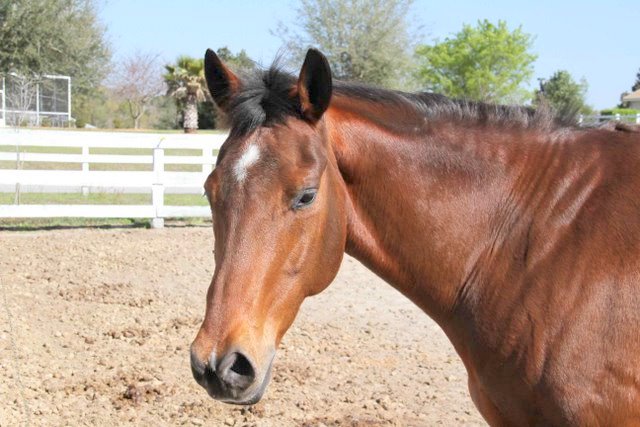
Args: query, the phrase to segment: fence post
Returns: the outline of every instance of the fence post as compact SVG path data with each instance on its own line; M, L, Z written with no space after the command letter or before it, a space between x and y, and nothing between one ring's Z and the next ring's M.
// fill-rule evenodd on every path
M581 126L583 125L584 120L584 116L583 114L579 114L578 119L578 125Z
M82 150L82 164L83 180L85 180L82 185L81 190L83 196L87 196L89 193L89 187L85 185L87 178L89 170L89 163L88 159L89 153L89 149L88 145L83 145Z
M621 117L620 113L616 113L615 116L615 121L621 122L619 121L621 121Z
M36 126L40 127L40 92L39 94L40 88L40 84L37 80L36 85Z
M157 147L153 149L153 166L154 178L152 186L152 202L154 209L155 217L151 219L151 228L163 228L164 224L164 218L160 216L164 203L164 185L163 181L164 167L164 149Z
M1 93L0 102L0 111L2 112L0 120L0 127L2 127L6 126L6 103L5 82L5 78L1 76L2 83L1 90L0 88Z
M205 178L209 176L209 175L212 171L215 164L204 160L205 157L211 157L212 155L212 150L209 146L209 148L204 148L201 150L203 159L202 168L202 172Z
M636 124L640 124L640 113L637 113L636 116Z
M203 175L207 173L208 171L209 166L204 160L208 150L204 148L202 148L201 153L203 160L201 167L201 168Z

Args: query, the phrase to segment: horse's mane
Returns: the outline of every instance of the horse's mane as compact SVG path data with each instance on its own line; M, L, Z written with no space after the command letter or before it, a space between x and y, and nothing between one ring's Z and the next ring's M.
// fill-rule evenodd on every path
M400 109L405 113L410 110L418 117L433 121L444 120L477 124L498 125L507 127L553 129L566 124L562 119L554 116L549 108L534 109L529 107L502 105L456 99L433 93L409 93L381 88L357 83L334 81L333 88L333 96L349 98L374 103L380 106ZM300 103L291 95L298 79L275 63L270 67L242 77L242 83L239 93L232 99L227 112L232 132L240 134L245 134L262 126L271 126L284 123L286 119L293 117L302 119Z

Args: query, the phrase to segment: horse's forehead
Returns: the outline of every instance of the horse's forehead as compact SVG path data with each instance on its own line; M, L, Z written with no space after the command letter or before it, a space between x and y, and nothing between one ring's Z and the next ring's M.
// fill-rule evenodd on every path
M263 134L253 133L243 138L231 140L227 141L223 147L224 152L221 163L216 167L224 170L223 176L232 180L238 183L243 183L246 179L250 171L258 166L266 158L266 147Z
M230 141L229 154L224 160L226 170L239 182L244 181L250 169L258 167L265 162L287 163L300 156L304 146L298 143L305 135L295 129L284 127L261 128L240 140Z
M237 182L242 183L246 178L249 169L255 166L264 155L261 151L260 145L256 141L251 141L241 149L239 157L234 160L232 168L231 168L233 177Z
M217 172L213 173L210 180L205 184L207 193L216 194L216 189L220 189L224 198L237 194L239 189L250 186L263 185L268 182L281 182L284 186L297 185L298 175L307 175L316 163L318 156L310 145L309 132L301 131L292 127L262 128L248 135L228 140L222 148L220 161L216 168Z

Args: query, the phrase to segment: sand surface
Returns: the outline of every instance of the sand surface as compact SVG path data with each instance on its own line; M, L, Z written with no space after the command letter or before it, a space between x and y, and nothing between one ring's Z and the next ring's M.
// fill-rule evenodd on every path
M350 257L346 256L337 279L325 292L306 301L278 351L270 384L262 401L250 407L224 405L209 398L191 377L188 349L204 315L205 295L213 269L213 236L209 227L177 227L160 230L132 229L79 229L0 233L0 425L153 425L274 426L485 425L467 394L465 370L443 333L430 319L405 298Z

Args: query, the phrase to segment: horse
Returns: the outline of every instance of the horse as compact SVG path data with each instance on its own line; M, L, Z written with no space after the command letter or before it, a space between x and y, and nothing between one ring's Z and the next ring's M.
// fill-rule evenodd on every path
M215 271L207 292L205 317L190 348L193 378L215 399L232 404L252 404L260 400L268 383L276 350L304 299L323 291L335 277L346 251L416 304L442 328L467 369L469 395L486 421L493 426L556 425L640 425L640 220L640 135L630 129L583 129L562 123L546 110L457 100L430 93L412 94L333 80L329 63L319 50L309 49L297 77L274 66L247 76L237 75L210 50L205 53L205 75L210 94L229 120L230 133L204 186L213 217Z

